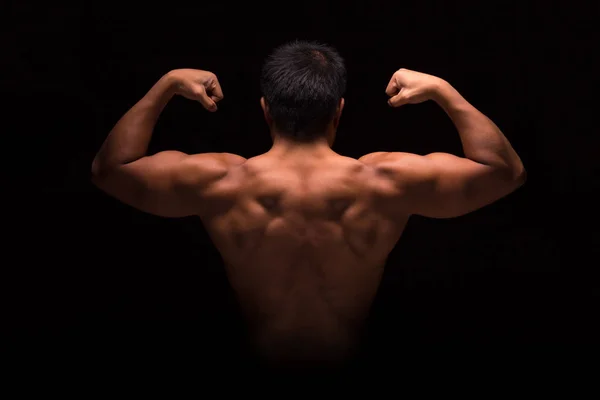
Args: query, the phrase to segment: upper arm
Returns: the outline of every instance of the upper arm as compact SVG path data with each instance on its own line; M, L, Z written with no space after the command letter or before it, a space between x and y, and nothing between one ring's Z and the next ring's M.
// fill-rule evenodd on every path
M242 157L226 153L210 153L190 155L175 151L164 151L132 162L95 175L92 180L99 188L121 201L138 209L155 215L167 217L181 217L198 214L202 205L202 194L211 185L225 177L232 166L241 164L246 160Z
M400 207L408 213L437 218L449 218L463 215L489 204L505 196L520 186L524 181L524 174L515 175L512 171L489 166L464 158L444 153L434 153L424 156L405 153L377 153L370 158L378 173L391 182L393 188L390 192L396 207Z

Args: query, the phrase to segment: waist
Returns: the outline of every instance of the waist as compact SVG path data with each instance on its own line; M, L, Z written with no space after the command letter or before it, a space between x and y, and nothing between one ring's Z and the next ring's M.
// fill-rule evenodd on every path
M358 344L358 331L351 328L338 326L334 329L330 326L310 326L306 325L290 326L283 328L266 325L262 327L257 327L254 331L254 343L260 357L269 362L281 364L307 364L314 363L320 365L329 362L334 363L342 361L352 356Z

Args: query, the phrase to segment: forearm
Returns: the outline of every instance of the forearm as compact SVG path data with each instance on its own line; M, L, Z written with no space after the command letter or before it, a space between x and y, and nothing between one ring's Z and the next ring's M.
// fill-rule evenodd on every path
M478 163L509 170L518 176L524 173L524 167L519 157L507 139L498 127L492 121L463 98L449 83L442 81L435 92L434 99L444 110L452 120L459 133L465 156Z
M136 103L118 122L111 131L94 159L91 172L96 175L114 168L134 161L145 156L149 145L154 127L162 111L174 94L174 85L171 77L167 74L158 81L141 100Z

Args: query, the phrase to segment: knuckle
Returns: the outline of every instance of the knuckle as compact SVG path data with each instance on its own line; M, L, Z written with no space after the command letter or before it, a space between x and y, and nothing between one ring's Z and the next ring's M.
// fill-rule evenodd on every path
M205 81L212 84L214 82L218 81L217 75L212 72L208 71L207 72L205 76Z

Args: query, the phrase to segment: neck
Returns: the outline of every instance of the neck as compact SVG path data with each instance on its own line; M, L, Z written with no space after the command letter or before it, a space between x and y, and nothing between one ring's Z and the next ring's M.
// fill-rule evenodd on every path
M296 153L301 154L329 154L333 152L325 135L311 141L299 141L283 137L274 132L272 133L273 139L273 145L270 152L292 154Z

